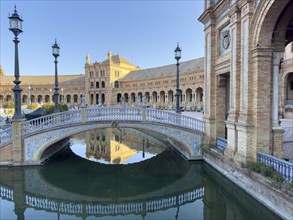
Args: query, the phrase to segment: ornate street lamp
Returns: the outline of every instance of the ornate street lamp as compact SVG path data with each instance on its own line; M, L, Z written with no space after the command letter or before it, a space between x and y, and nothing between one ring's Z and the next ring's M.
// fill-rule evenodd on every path
M179 64L180 66L179 61L181 57L181 49L179 47L179 43L177 43L177 46L174 52L175 52L175 58L177 61L177 65L176 63L177 68L176 81L176 95L175 93L176 99L176 113L181 113L181 109L179 103Z
M23 21L19 16L16 9L16 5L15 7L14 12L9 18L10 26L9 30L12 31L15 37L13 41L15 44L15 65L14 74L15 80L13 81L15 85L16 86L12 89L14 93L14 102L15 102L14 106L15 110L14 114L13 119L22 119L23 117L21 114L21 94L22 90L19 85L21 82L19 79L20 75L19 74L19 68L18 49L18 42L19 44L18 36L22 31L22 21Z
M59 94L58 89L59 91L58 84L58 78L57 65L58 61L57 63L57 58L59 55L59 50L60 48L56 41L56 40L55 38L55 42L53 46L52 47L52 54L55 58L55 62L54 60L55 66L55 86L54 91L55 89L54 94L54 113L60 112L59 111L58 104Z

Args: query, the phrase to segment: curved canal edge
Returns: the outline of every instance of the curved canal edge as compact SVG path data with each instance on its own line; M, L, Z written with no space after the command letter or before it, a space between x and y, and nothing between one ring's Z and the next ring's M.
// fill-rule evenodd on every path
M223 160L217 155L206 154L203 156L203 160L215 169L221 174L243 190L257 201L262 204L274 213L281 217L282 219L286 219L291 220L293 215L293 199L286 196L280 192L264 183L256 178L257 175L245 173L245 171Z

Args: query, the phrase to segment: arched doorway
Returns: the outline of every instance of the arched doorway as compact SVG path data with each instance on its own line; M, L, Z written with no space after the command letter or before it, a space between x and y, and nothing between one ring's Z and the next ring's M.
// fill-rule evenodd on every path
M116 99L117 103L118 104L122 102L122 97L121 93L118 93L117 96L117 101Z
M141 104L143 100L142 99L142 92L139 92L138 95L138 100L139 104Z
M73 97L73 100L76 105L78 102L78 95L76 93Z
M127 103L128 103L129 96L128 93L125 93L124 96L124 102Z
M136 100L135 93L131 93L131 103L135 103Z
M50 96L49 95L45 95L45 103L51 102L50 101Z
M23 95L22 98L22 103L24 104L28 104L28 100L27 95ZM1 99L0 101L1 103Z
M37 97L37 101L39 104L42 103L42 95L38 95Z
M71 103L71 95L67 94L69 95L66 95L66 103L69 104Z
M101 104L104 105L105 103L105 94L103 92L101 95Z

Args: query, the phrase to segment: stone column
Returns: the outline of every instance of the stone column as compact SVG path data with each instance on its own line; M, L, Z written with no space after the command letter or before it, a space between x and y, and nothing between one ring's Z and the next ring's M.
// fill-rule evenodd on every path
M279 97L279 69L280 61L283 56L284 52L274 52L273 69L273 104L272 109L273 115L272 113L272 117L273 145L273 155L277 156L278 157L283 158L284 155L283 152L284 129L281 128L279 124L278 112L279 108L278 109Z
M241 34L240 14L237 8L234 5L231 10L232 15L230 19L231 27L231 48L230 71L230 109L228 117L226 121L227 133L227 147L224 153L226 159L233 159L238 147L238 132L236 129L236 124L238 120L240 108L240 62L240 58L236 55L240 52L241 44L240 38Z
M273 127L279 127L278 109L279 97L279 69L280 61L283 56L284 53L282 52L274 52L273 71L273 104L272 109L273 113L272 117L273 123Z

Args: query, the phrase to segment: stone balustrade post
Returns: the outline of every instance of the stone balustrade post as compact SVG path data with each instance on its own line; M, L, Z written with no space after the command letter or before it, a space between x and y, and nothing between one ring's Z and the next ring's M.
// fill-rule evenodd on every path
M82 98L81 102L82 100L81 107L81 113L80 111L81 115L81 123L84 124L86 123L87 113L87 109L85 103L85 96L86 95L82 94Z

